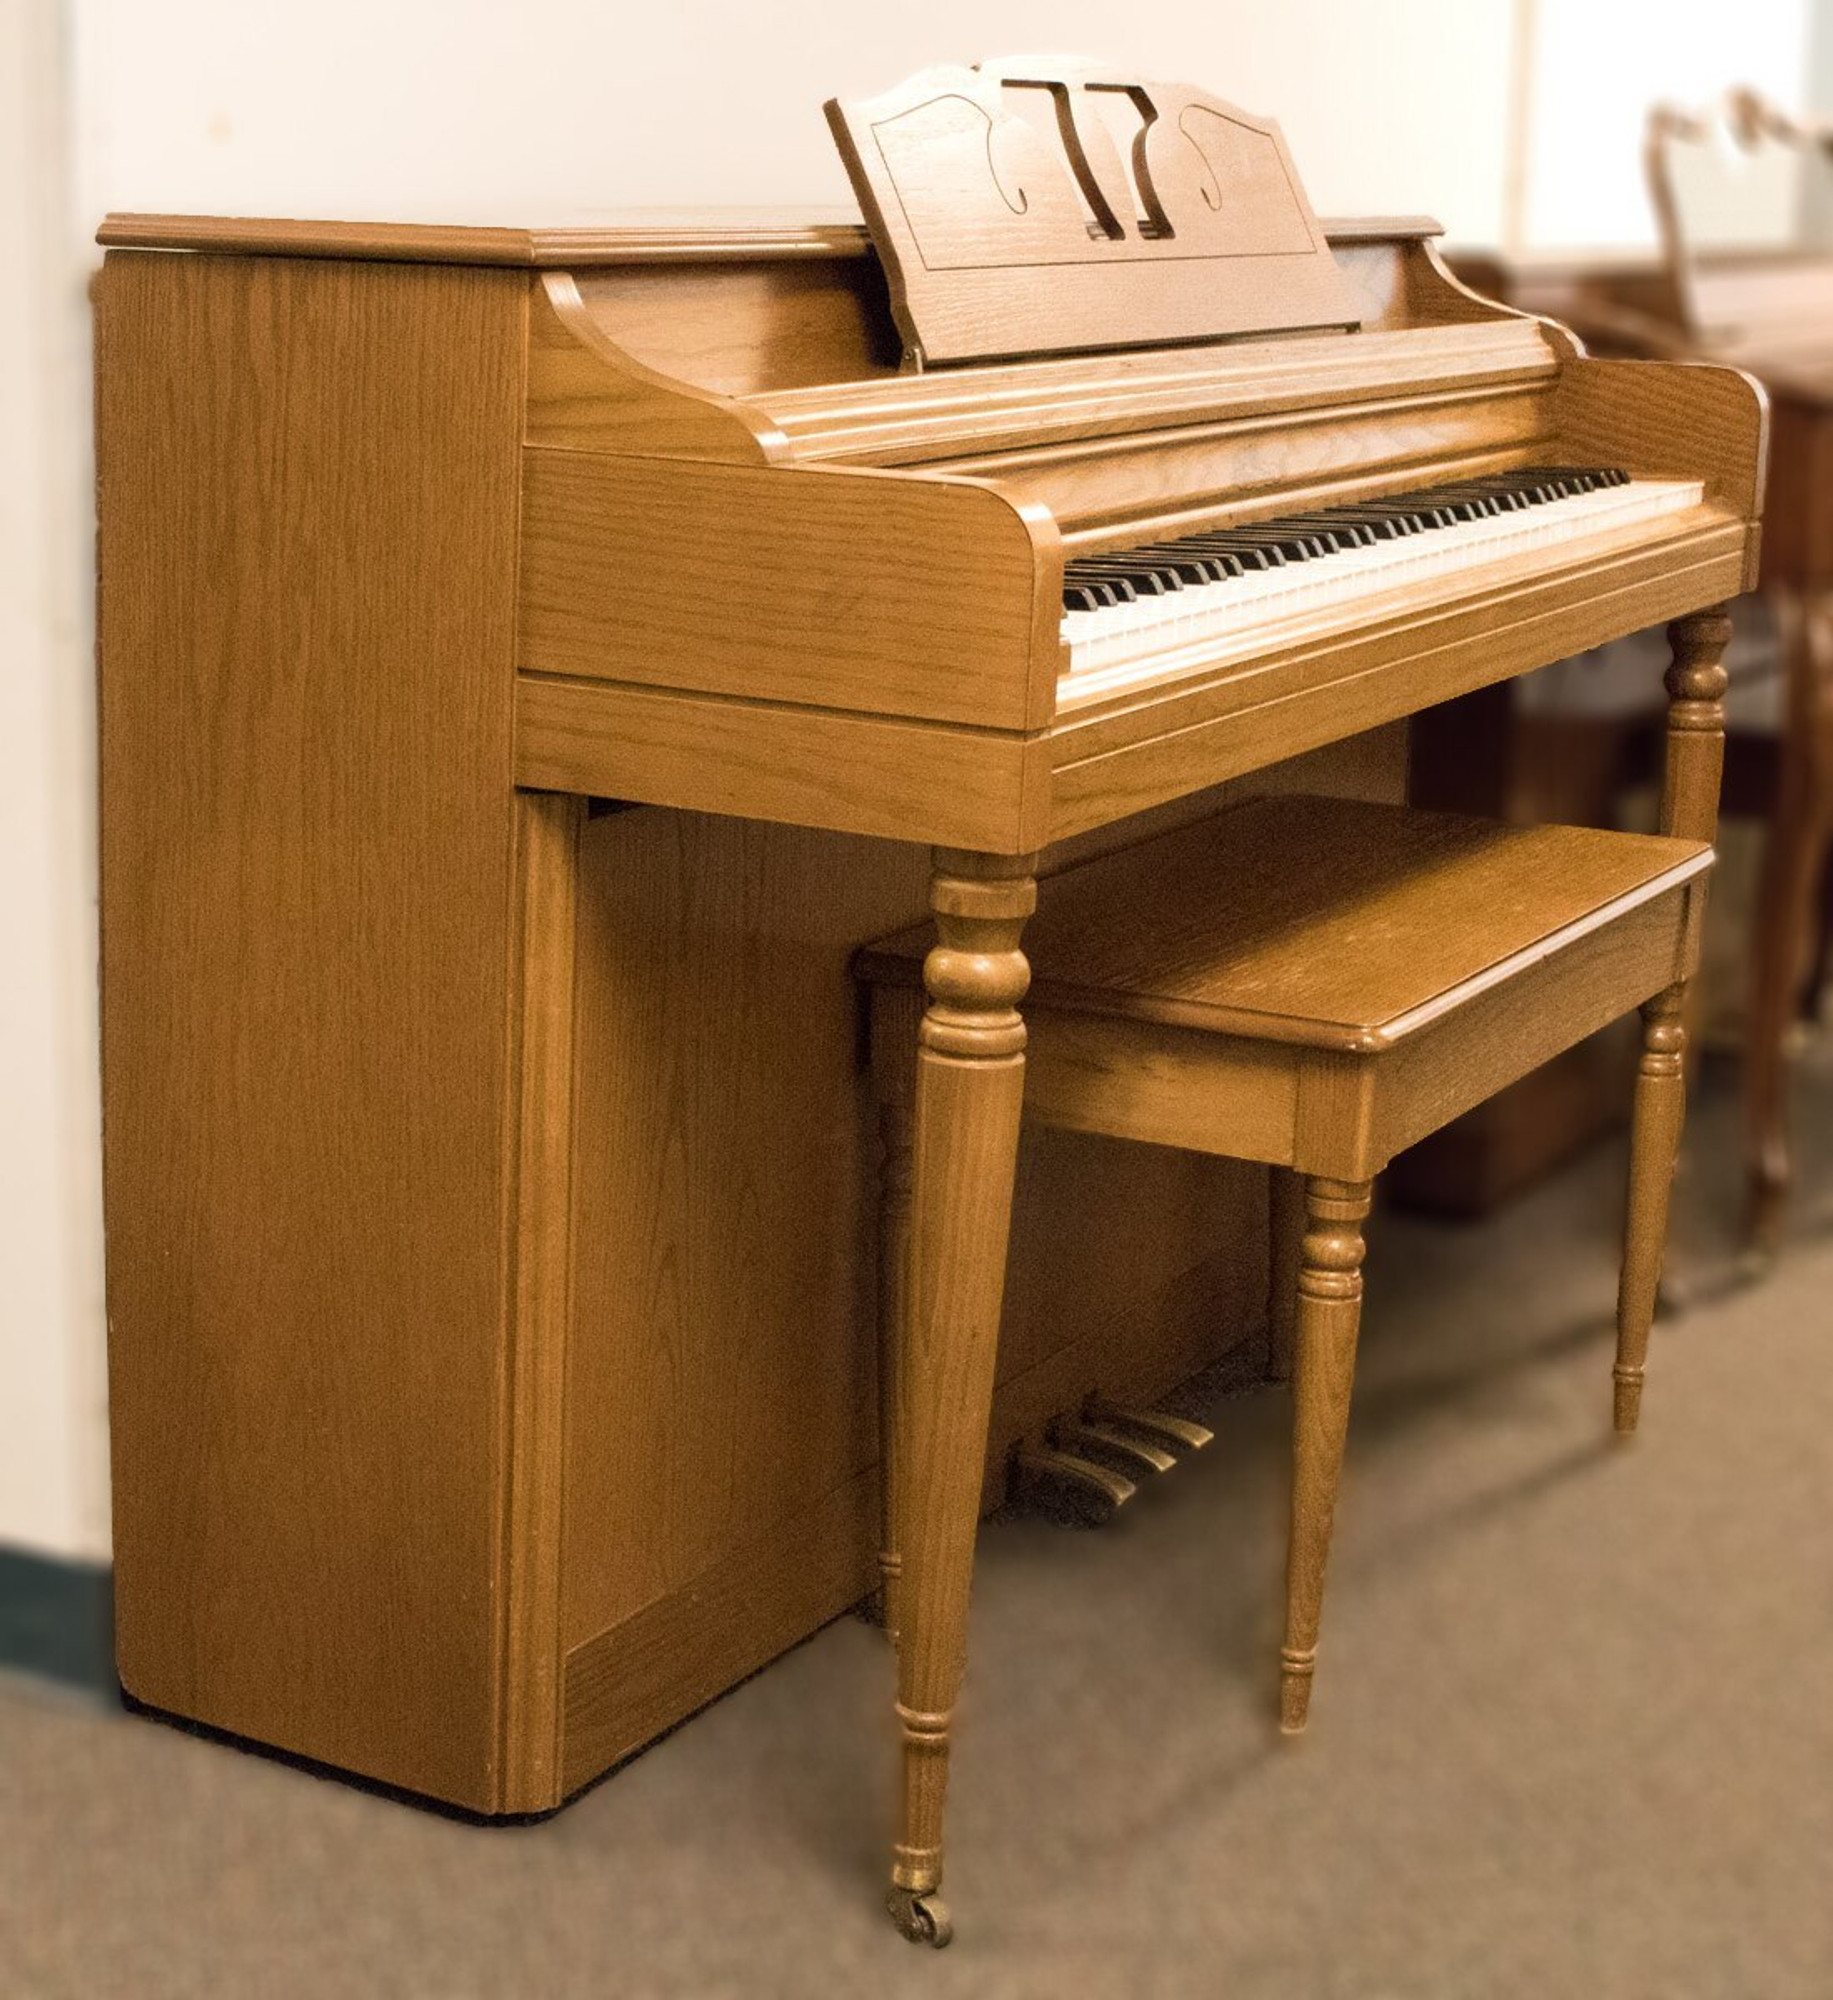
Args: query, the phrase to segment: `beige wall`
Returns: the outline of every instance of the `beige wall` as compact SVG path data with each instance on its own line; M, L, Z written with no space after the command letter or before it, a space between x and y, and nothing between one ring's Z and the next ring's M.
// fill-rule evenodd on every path
M1029 48L1094 50L1146 73L1188 76L1282 121L1316 204L1324 213L1433 212L1462 240L1625 241L1647 234L1633 139L1650 89L1698 95L1740 77L1797 96L1810 0L1258 0L1168 0L1128 10L1089 0L933 1L927 6L618 5L612 0L0 0L0 743L10 763L0 803L0 1512L0 1539L78 1556L106 1549L96 1085L85 346L80 305L94 219L107 206L289 214L481 217L642 204L848 201L819 109L827 93L874 89L936 59Z

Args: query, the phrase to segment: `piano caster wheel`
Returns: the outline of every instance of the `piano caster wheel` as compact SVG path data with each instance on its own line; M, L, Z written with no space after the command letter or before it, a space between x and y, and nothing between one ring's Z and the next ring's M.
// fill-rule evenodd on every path
M901 1935L909 1941L939 1949L946 1947L953 1938L952 1923L947 1906L934 1892L915 1892L893 1886L886 1893L886 1909Z

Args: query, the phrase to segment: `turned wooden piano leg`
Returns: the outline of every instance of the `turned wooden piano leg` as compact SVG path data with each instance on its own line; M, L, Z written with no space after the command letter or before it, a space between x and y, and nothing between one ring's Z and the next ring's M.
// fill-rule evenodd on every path
M1631 1435L1637 1427L1650 1331L1656 1308L1668 1223L1669 1202L1684 1118L1686 1085L1685 1066L1684 986L1675 986L1642 1007L1643 1045L1635 1091L1630 1148L1629 1180L1618 1300L1616 1357L1614 1367L1614 1427L1619 1434Z
M1613 1370L1614 1427L1621 1436L1633 1433L1638 1421L1650 1330L1658 1299L1671 1193L1685 1115L1688 981L1681 981L1643 1006L1643 1043L1634 1102L1623 1255L1619 1281L1617 1350ZM1728 677L1721 661L1732 629L1725 607L1717 606L1675 621L1667 628L1673 657L1665 679L1669 704L1660 829L1666 835L1701 841L1715 840L1724 757L1724 699Z
M1298 1262L1293 1397L1293 1451L1285 1642L1282 1648L1281 1728L1289 1734L1304 1729L1312 1690L1323 1591L1351 1402L1362 1294L1363 1222L1369 1211L1373 1184L1313 1178L1304 1181L1304 1228Z
M1749 1153L1748 1247L1759 1259L1773 1256L1780 1239L1792 1176L1788 1113L1788 1052L1814 947L1816 904L1833 835L1833 599L1788 600L1783 619L1786 700L1776 801L1767 833L1756 917L1746 1049L1746 1107Z
M894 1521L899 1539L897 1713L902 1741L902 1803L887 1908L905 1937L940 1945L951 1935L947 1913L936 1894L943 1874L943 1824L951 1722L964 1668L966 1623L988 1430L1021 1112L1025 1029L1017 1007L1030 978L1019 940L1036 898L1035 857L1003 858L938 850L931 884L938 939L924 966L928 1005L919 1030L916 1063L908 1257L895 1365Z
M1300 1248L1305 1222L1304 1177L1292 1170L1275 1167L1269 1170L1268 1283L1266 1309L1268 1328L1267 1379L1276 1382L1289 1381L1293 1368Z

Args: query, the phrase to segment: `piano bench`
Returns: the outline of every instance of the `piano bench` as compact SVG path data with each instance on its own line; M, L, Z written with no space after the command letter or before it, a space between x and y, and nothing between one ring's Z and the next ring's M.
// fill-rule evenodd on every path
M1522 827L1351 800L1276 795L1046 879L1022 944L1033 975L1024 1005L1024 1115L1050 1125L1267 1163L1275 1169L1275 1251L1270 1289L1275 1375L1293 1373L1294 1455L1281 1713L1288 1732L1304 1726L1351 1389L1362 1288L1363 1230L1375 1177L1393 1155L1610 1021L1640 1007L1644 1026L1635 1102L1614 1378L1616 1430L1635 1429L1683 1108L1681 993L1696 961L1711 846L1699 841L1550 826ZM922 1271L908 1226L912 1177L934 1169L910 1110L931 927L921 926L863 950L856 971L872 988L874 1078L886 1120L886 1311L893 1318L948 1297L950 1273ZM926 1382L921 1340L887 1329L886 1467L912 1449L906 1412ZM901 1553L912 1536L928 1544L927 1492L903 1487L912 1519L886 1522L888 1613L894 1630L927 1605L895 1603ZM951 1476L978 1482L979 1460L963 1451ZM949 988L931 964L931 992Z

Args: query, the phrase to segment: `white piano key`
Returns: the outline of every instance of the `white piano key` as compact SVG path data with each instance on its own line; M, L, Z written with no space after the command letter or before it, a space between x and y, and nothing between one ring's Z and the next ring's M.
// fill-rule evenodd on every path
M1557 546L1696 507L1704 497L1700 481L1635 479L1620 485L1324 556L1211 584L1190 584L1177 591L1091 612L1066 612L1061 633L1070 650L1070 674L1146 661L1155 653L1186 647L1209 637L1235 636L1258 623L1291 617L1538 548Z

